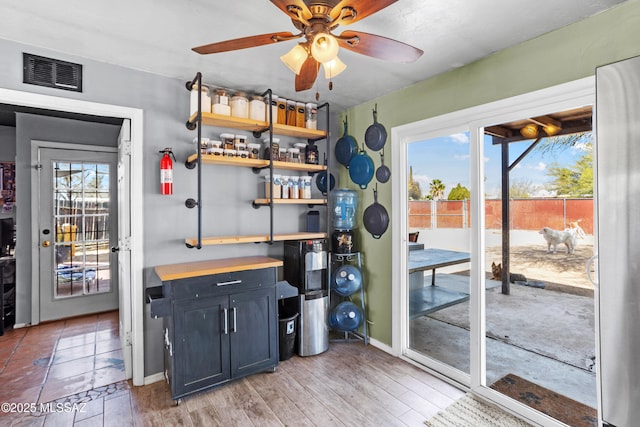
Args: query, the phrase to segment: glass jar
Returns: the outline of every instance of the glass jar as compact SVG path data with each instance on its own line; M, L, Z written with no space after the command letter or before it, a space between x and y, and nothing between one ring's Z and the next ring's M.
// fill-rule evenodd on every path
M247 95L243 92L235 92L230 101L231 112L231 116L239 118L245 118L245 119L249 117L249 111L248 100Z
M211 98L210 94L209 87L205 85L202 85L200 90L201 94L201 111L204 113L211 113ZM199 93L198 85L193 85L190 95L190 116L196 113L198 109L198 91Z
M222 88L215 88L212 92L212 101L211 112L215 114L230 116L231 114L231 110L229 104L229 94L227 90Z
M277 121L278 124L286 124L287 122L287 99L283 98L278 98L277 104L278 108Z
M273 174L273 198L281 198L281 183L280 176ZM265 197L270 199L271 195L271 188L272 180L270 175L265 175Z
M247 158L249 157L249 153L247 149L247 143L237 142L235 144L236 156L242 158Z
M319 152L317 146L314 144L306 144L305 149L305 161L307 164L311 164L318 165L319 163Z
M256 143L248 143L247 146L249 154L249 158L252 159L259 159L260 157L260 148L261 148L260 144Z
M311 197L311 184L312 178L308 176L304 176L306 177L300 177L299 186L299 188L300 198L305 199L310 199Z
M234 134L226 133L221 133L220 136L222 144L222 148L225 149L234 149L234 141L235 137Z
M305 103L303 102L296 102L296 126L299 127L305 127L305 118L306 110Z
M205 137L202 137L199 144L199 148L201 153L206 153L207 149L209 146L210 139ZM196 136L193 140L194 144L198 144L198 140Z
M287 100L286 105L287 112L286 119L286 123L284 124L291 126L296 126L296 101L292 100Z
M312 129L317 130L317 104L313 103L307 103L305 107L305 127L308 129Z
M286 148L279 148L279 152L278 156L280 161L284 161L289 162L290 160L288 153Z
M292 199L298 199L299 197L299 178L296 176L291 176L293 177L289 177L289 198Z
M223 156L231 158L235 158L236 156L236 150L234 149L224 149L223 152Z
M263 96L257 95L252 95L251 100L249 103L249 119L264 122L265 120L265 101Z
M264 149L264 159L271 159L275 161L280 160L279 153L279 138L273 138L271 142L271 148L269 145L270 141L269 138L264 138L263 140L265 148Z
M299 158L300 150L297 148L289 148L287 151L287 158L289 162L294 163L300 163Z
M299 142L294 144L294 147L298 149L299 151L298 163L305 163L305 152L307 143Z

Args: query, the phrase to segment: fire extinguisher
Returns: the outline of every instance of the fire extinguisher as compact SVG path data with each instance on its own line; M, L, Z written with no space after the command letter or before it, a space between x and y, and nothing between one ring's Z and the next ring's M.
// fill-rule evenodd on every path
M170 147L160 151L163 155L160 161L160 190L162 195L172 195L173 191L173 162L171 158L172 156L175 161L175 156Z

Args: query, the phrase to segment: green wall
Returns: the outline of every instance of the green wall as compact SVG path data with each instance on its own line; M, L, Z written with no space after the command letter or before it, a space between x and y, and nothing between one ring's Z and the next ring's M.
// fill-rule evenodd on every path
M598 15L496 53L468 65L434 77L393 93L349 109L341 117L348 116L349 131L362 145L366 129L372 122L372 109L377 102L379 120L390 135L392 127L522 94L594 75L596 67L640 54L640 0L629 0L621 5ZM374 240L360 224L356 234L358 248L362 251L367 294L366 298L370 337L391 346L391 238L391 226L380 240ZM392 179L387 184L379 184L378 201L383 204L391 216L391 182L394 178L392 170ZM370 184L368 189L359 192L359 217L373 201L373 190ZM350 180L345 169L340 167L340 183L349 183L349 188L358 189ZM390 167L392 160L391 146L393 142L389 139L386 144L385 163ZM378 167L380 160L378 153L369 153ZM438 52L426 52L420 61L425 61Z

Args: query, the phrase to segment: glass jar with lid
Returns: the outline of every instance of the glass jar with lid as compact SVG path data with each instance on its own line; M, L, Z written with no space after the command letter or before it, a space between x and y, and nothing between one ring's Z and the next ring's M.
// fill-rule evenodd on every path
M264 97L260 95L252 95L249 104L249 118L252 120L261 121L265 121L265 111L266 109Z
M307 103L305 107L305 127L308 129L317 129L317 104L313 103Z
M193 85L191 90L190 97L190 116L196 113L198 109L198 94L200 91L201 97L200 109L204 113L211 113L211 98L210 94L209 87L205 85L201 85L201 88L199 89L198 85Z
M231 116L245 119L249 117L249 102L246 93L242 92L236 92L232 97L230 102L231 112Z
M229 104L229 93L226 89L222 88L213 88L211 97L212 101L211 112L215 114L223 115L227 116L231 115L231 112Z

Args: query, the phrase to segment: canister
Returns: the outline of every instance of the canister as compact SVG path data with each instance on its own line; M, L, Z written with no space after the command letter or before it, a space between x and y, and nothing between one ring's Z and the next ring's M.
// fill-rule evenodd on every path
M299 190L300 198L305 199L310 199L311 197L311 182L312 178L308 176L302 176L304 177L300 177L299 184Z
M305 163L306 149L307 144L303 142L299 142L294 144L295 148L299 149L299 157L298 159L299 163Z
M247 149L247 143L237 142L235 144L236 156L242 158L247 158L249 157L249 153Z
M296 101L294 100L287 100L286 105L287 110L286 121L285 125L296 126Z
M229 103L229 94L227 90L222 88L216 88L212 90L211 99L212 97L212 104L211 109L212 113L222 115L229 116L231 115L231 111Z
M242 143L246 144L247 142L248 137L245 135L239 134L235 134L234 137L234 147L235 149L235 144Z
M271 146L269 145L270 141L268 137L263 139L264 147L264 159L271 159L275 161L280 160L279 153L279 138L273 138L271 142Z
M318 149L316 145L312 143L308 144L306 144L305 149L305 162L308 164L312 164L316 165L319 164L319 154Z
M317 129L317 104L313 103L307 103L305 107L305 127L309 129Z
M299 159L299 155L300 151L298 148L289 148L287 151L287 158L289 162L296 163L300 163Z
M281 177L281 196L284 200L289 198L289 176L283 175Z
M287 154L287 148L280 147L279 150L279 154L278 156L280 161L284 161L289 162L290 160L290 159Z
M235 92L230 101L231 111L231 116L239 118L245 118L245 119L249 117L249 110L248 99L246 93L242 92Z
M249 118L253 120L260 121L265 121L265 102L264 98L260 95L252 95L251 100L249 103Z
M303 102L296 102L296 126L299 127L305 127L305 118L306 110L305 103Z
M204 113L211 113L211 98L208 86L202 84L201 89L201 111ZM197 112L198 108L198 85L193 85L190 95L190 116Z
M281 198L281 184L280 175L275 175L274 173L273 178L273 198ZM271 180L272 180L270 175L265 175L265 197L270 199L271 195Z
M272 117L270 118L268 114L268 110L266 113L265 119L267 122L270 120L274 123L278 123L278 96L272 94L271 97L271 110ZM265 98L265 102L268 102L268 98Z
M254 159L259 159L260 157L260 151L261 145L257 143L249 143L248 142L247 147L249 154L249 158Z
M223 133L219 135L222 142L222 148L225 149L234 149L234 141L235 135L233 134L227 133Z
M298 199L299 197L299 178L296 176L290 176L289 179L289 198L292 199Z
M236 150L234 149L224 149L223 152L223 156L232 158L236 157Z
M223 149L218 147L213 147L209 149L208 150L208 154L210 154L216 156L222 156L223 154Z
M278 110L277 119L277 123L280 124L286 124L287 122L287 99L279 97L277 101Z
M205 137L202 137L200 141L200 144L198 145L201 153L206 153L207 149L209 146L210 139ZM198 140L196 136L193 140L194 144L198 144Z

